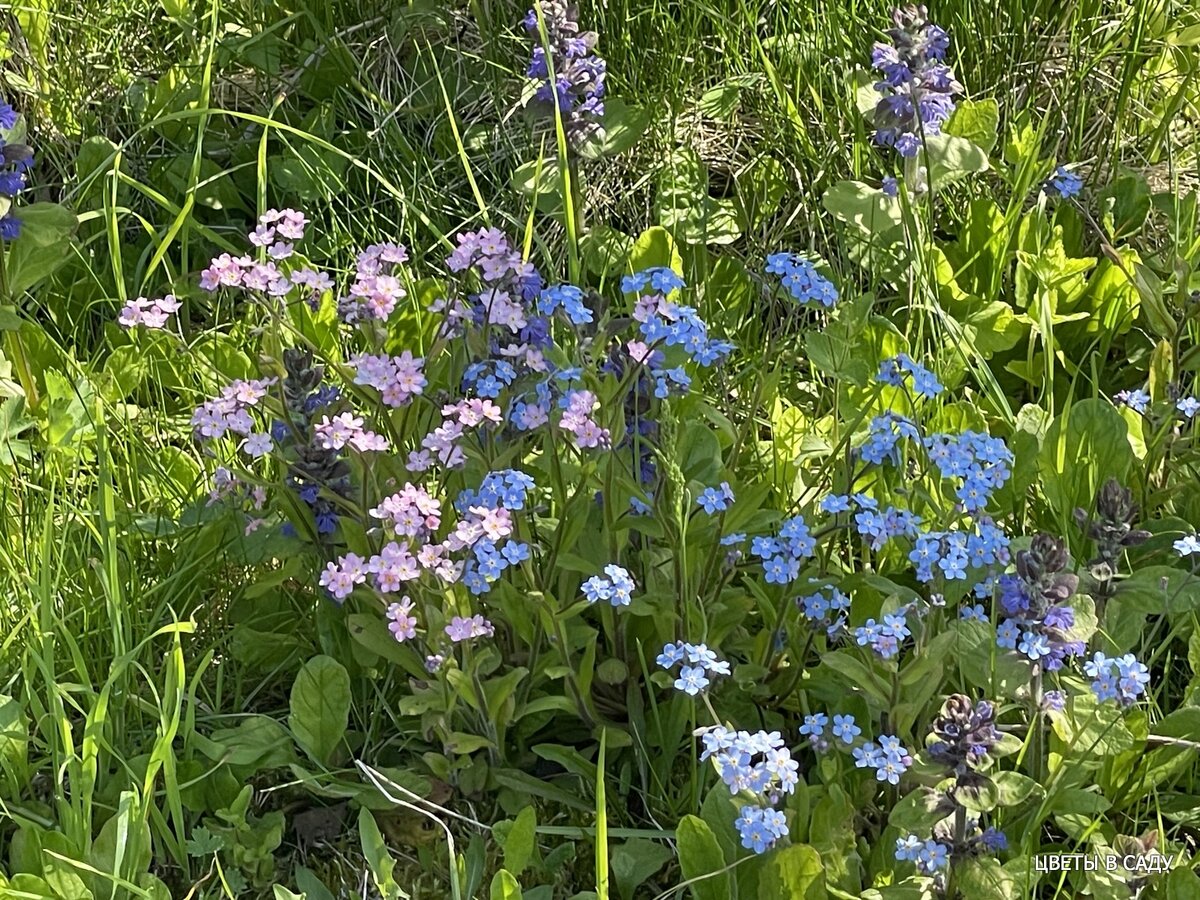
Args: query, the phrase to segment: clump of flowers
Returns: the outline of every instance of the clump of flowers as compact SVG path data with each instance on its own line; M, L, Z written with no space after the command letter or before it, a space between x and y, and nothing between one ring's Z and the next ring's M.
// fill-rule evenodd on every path
M952 780L937 791L930 805L941 816L927 839L911 833L897 839L894 854L897 861L912 861L921 875L934 877L939 890L944 888L942 871L957 861L987 853L995 853L1008 847L1006 836L995 828L982 826L979 815L971 815L962 802L962 793L976 791L986 780L981 771L990 755L996 752L1000 736L995 725L996 706L988 700L974 701L962 694L953 694L945 700L939 714L932 723L926 746L930 759L944 767Z
M835 306L839 298L839 293L835 285L820 273L811 262L793 253L787 252L779 252L767 256L766 274L778 276L780 285L798 303L805 306L814 305L829 309Z
M1091 660L1084 664L1085 673L1093 679L1091 689L1100 702L1115 700L1122 706L1132 706L1143 693L1150 680L1149 670L1131 654L1126 654L1118 658L1111 658L1100 652L1096 652Z
M142 297L127 301L117 320L122 327L131 328L140 325L152 330L163 329L171 316L181 308L181 303L170 293L163 297L153 300Z
M938 134L955 107L955 95L964 90L945 61L950 38L943 29L929 22L927 7L910 5L895 9L892 16L893 26L888 32L892 44L876 43L872 55L872 65L882 76L875 86L883 95L874 109L875 141L879 146L894 147L903 158L915 158L927 136Z
M846 623L850 606L850 598L835 586L827 586L806 595L797 597L795 601L806 621L814 627L823 627L831 637L839 633Z
M735 822L743 847L762 854L789 833L784 814L772 808L784 795L792 793L799 781L798 764L791 756L781 733L761 731L754 733L736 731L717 725L702 730L701 739L704 748L700 757L701 761L712 759L723 782L735 796L745 792L755 795L756 802L742 806Z
M1132 499L1132 491L1124 487L1114 478L1109 478L1097 493L1095 517L1090 516L1086 510L1078 507L1073 513L1077 523L1095 543L1098 554L1090 563L1093 582L1092 592L1101 597L1110 597L1115 591L1115 577L1120 557L1125 548L1139 546L1151 537L1151 533L1134 527L1138 510Z
M1064 540L1043 533L1035 537L1030 548L1017 554L1016 575L1002 575L999 580L1000 604L1007 617L997 630L997 643L1001 648L1014 649L1046 671L1060 670L1067 658L1083 655L1085 644L1070 634L1075 622L1074 608L1066 604L1078 588L1078 576L1063 571L1069 561Z
M882 734L878 737L877 741L869 740L860 746L854 748L852 752L856 768L874 769L876 780L894 785L899 783L899 778L913 765L913 759L909 751L895 735Z
M914 393L925 398L933 398L945 390L933 373L903 353L883 361L880 366L878 377L879 381L897 387L903 386L906 375L910 376Z
M311 294L317 285L327 285L327 278L306 267L299 267L286 271L279 264L293 255L295 243L303 239L309 221L304 214L292 209L279 210L271 209L261 216L255 229L247 235L251 245L261 250L267 258L263 261L249 255L235 257L227 252L214 259L200 275L200 288L211 293L221 289L237 289L255 294L277 298L285 297L294 289L303 289Z
M1083 180L1080 175L1064 166L1059 165L1045 183L1043 189L1047 195L1055 197L1061 200L1066 200L1076 197L1083 191Z
M0 240L13 240L19 236L21 229L21 221L14 211L14 202L17 195L27 187L27 174L33 163L33 151L28 145L8 140L18 121L18 114L9 103L0 103L0 128L5 134L0 139Z
M615 564L609 564L603 568L604 575L593 576L583 583L581 590L589 602L594 603L600 600L607 600L613 607L627 606L631 603L632 593L636 586L627 570Z
M707 688L711 682L710 676L720 676L729 675L731 671L728 661L722 660L703 643L694 645L686 642L668 642L663 648L656 661L659 666L669 672L677 665L681 665L679 676L674 683L675 689L690 696L695 696Z
M872 617L864 625L854 629L854 636L858 646L869 646L871 650L883 659L890 659L899 653L901 643L911 635L904 612L903 610L893 614L884 615L882 623L877 623Z
M604 133L599 121L604 113L606 63L594 51L598 38L597 33L582 30L578 20L578 12L574 5L558 0L535 0L536 4L523 19L524 29L537 40L544 22L546 47L535 45L526 75L537 83L533 101L552 113L557 105L568 140L577 146L589 138Z
M802 561L812 556L815 550L816 542L802 516L797 515L784 521L774 537L758 536L751 540L751 553L762 561L765 579L768 583L783 584L790 583L798 579Z
M956 490L956 497L966 512L976 513L985 508L993 493L1004 485L1009 478L1014 457L1002 439L983 433L966 430L958 434L934 434L925 439L925 445L929 458L944 479L961 479Z

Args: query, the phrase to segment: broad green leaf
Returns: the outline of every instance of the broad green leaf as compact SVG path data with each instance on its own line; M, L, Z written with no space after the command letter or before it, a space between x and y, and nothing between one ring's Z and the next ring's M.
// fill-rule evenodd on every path
M634 238L621 231L601 223L593 226L582 236L580 242L583 261L593 274L607 276L621 273L634 245Z
M980 101L962 100L943 127L945 133L966 139L987 153L991 152L998 140L999 112L999 105L995 99L988 98Z
M69 258L71 237L77 223L75 215L61 205L49 203L35 203L21 208L17 214L22 223L19 236L8 244L6 251L7 286L11 296L19 295L46 278L59 268Z
M765 869L759 876L759 897L763 900L823 900L827 896L825 884L824 867L820 856L814 848L805 844L794 844L773 851L767 858Z
M527 867L534 856L536 845L536 831L537 823L535 808L530 805L523 808L513 822L501 843L505 868L519 876Z
M989 856L967 860L957 868L958 885L964 897L981 900L1018 900L1020 895L1015 879L1002 868L999 861Z
M3 782L7 788L6 796L17 796L25 786L28 780L28 748L29 740L28 721L21 704L10 696L0 694L0 768L3 774Z
M1062 519L1068 520L1075 508L1091 509L1098 488L1111 476L1124 484L1134 459L1126 422L1106 399L1087 399L1073 405L1056 418L1049 428L1038 459L1038 465L1042 478L1042 489L1048 503Z
M682 259L670 234L665 228L655 226L645 230L635 241L629 255L627 273L634 273L655 267L665 267L682 274L683 268Z
M601 122L602 130L598 135L585 141L579 149L579 155L585 159L594 160L619 154L633 147L646 131L652 119L652 112L648 108L628 104L616 97L605 100L605 111Z
M1068 759L1077 759L1089 757L1111 757L1134 748L1135 739L1123 722L1121 708L1115 701L1099 702L1093 694L1077 694L1068 701L1067 708L1061 712L1053 712L1049 715L1055 734L1066 746L1059 751Z
M984 150L969 140L948 134L937 134L926 137L923 158L927 164L929 184L934 191L940 190L962 179L988 170L989 166L987 154Z
M363 857L367 863L375 885L384 900L398 900L409 897L397 883L393 875L395 863L388 850L387 845L371 811L365 807L361 807L358 816L358 827Z
M695 900L729 900L734 896L730 888L730 874L722 871L727 864L720 846L705 821L693 815L686 815L680 822L676 831L676 838L680 869L685 880L700 879L689 886Z
M856 181L839 181L832 186L822 195L822 205L840 221L856 227L866 234L879 237L901 225L901 208L897 199L887 197L880 189Z
M489 889L489 900L522 900L523 895L521 887L514 875L506 869L500 869L494 876Z
M346 731L351 701L349 676L344 666L331 657L322 655L309 660L301 669L296 678L291 691L289 725L298 744L318 763L329 764Z
M993 773L991 777L997 788L997 803L1001 806L1016 806L1030 798L1040 798L1044 793L1042 786L1034 779L1015 771L998 771Z
M636 896L637 888L644 885L648 879L657 873L674 855L670 848L663 844L640 838L635 838L623 842L610 848L611 864L613 879L622 900L632 900Z

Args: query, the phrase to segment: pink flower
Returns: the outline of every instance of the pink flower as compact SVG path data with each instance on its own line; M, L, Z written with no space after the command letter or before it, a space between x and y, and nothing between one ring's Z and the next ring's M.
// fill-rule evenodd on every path
M417 621L413 613L413 604L410 598L405 595L400 602L390 604L387 611L387 616L391 621L389 625L390 630L398 642L414 639L416 632Z

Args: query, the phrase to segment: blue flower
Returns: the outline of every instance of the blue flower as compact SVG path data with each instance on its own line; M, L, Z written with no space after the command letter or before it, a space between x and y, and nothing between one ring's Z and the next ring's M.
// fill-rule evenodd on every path
M1003 649L1016 649L1021 630L1014 620L1009 619L1002 623L997 630L997 646Z
M504 545L500 553L509 564L516 565L530 558L529 546L525 543L511 540Z
M705 668L701 666L685 666L681 668L680 677L673 683L676 689L691 696L695 696L703 690L710 684L710 680L706 677Z
M819 506L822 511L829 514L834 514L847 511L851 508L850 499L847 495L830 494L823 498L820 502Z
M702 491L697 499L697 503L707 514L728 510L728 503L734 499L734 495L727 481L722 483L717 487L707 487Z
M853 743L854 738L862 733L862 729L856 725L854 716L850 715L835 715L833 721L832 734L836 737L840 738L844 743L849 744Z
M909 834L896 840L895 857L897 861L909 861L916 862L920 853L924 847L924 842L916 834Z
M823 735L825 726L829 723L828 717L823 712L811 715L806 715L799 730L800 735L808 735L815 738Z
M760 854L771 848L775 842L789 833L783 813L777 810L749 805L741 807L735 823L743 847Z
M1173 542L1173 547L1181 557L1196 554L1200 554L1200 533L1189 535Z
M1136 389L1131 391L1127 390L1120 391L1115 395L1114 400L1119 404L1124 405L1138 413L1145 413L1151 401L1150 395L1145 391L1141 389Z
M1072 198L1081 193L1083 186L1083 180L1078 174L1069 170L1063 166L1058 166L1053 174L1044 185L1044 190L1047 194L1064 200Z
M982 604L976 604L972 606L965 606L960 609L960 617L966 621L974 620L986 623L989 620L984 607Z
M665 644L662 651L656 659L657 664L664 669L671 669L685 658L684 646L670 642Z

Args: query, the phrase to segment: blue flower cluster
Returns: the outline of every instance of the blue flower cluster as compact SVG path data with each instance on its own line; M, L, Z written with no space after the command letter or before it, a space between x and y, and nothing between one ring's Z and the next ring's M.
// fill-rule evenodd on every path
M950 39L943 29L928 22L924 7L909 6L897 8L893 14L894 27L889 30L892 45L876 43L872 53L872 65L882 76L875 86L883 95L874 109L875 140L878 145L893 147L906 159L917 155L925 137L938 133L955 108L954 95L964 90L944 61Z
M536 487L534 479L526 473L518 470L507 469L490 471L482 480L478 489L474 491L466 489L460 492L454 503L455 509L461 514L466 514L470 507L485 507L492 510L502 508L514 511L524 509L526 500L526 495Z
M898 737L891 735L881 735L877 742L869 741L853 750L852 754L857 768L875 769L875 776L878 781L898 784L900 776L904 774L913 763L913 759L908 750L901 743Z
M1064 200L1073 198L1082 192L1083 180L1081 176L1063 166L1058 166L1053 174L1045 183L1043 189L1047 195L1053 196Z
M32 149L25 144L8 142L7 135L0 137L0 199L0 208L3 212L0 216L0 240L13 240L20 235L21 222L13 210L13 198L26 188L26 174L33 164ZM19 116L9 103L0 103L0 129L7 133L15 129Z
M922 520L920 516L906 509L900 509L890 506L881 512L876 508L862 508L854 517L856 530L860 535L870 538L870 549L879 551L891 538L904 537L915 539L919 534L919 526Z
M1126 654L1118 658L1111 658L1100 652L1096 652L1091 660L1085 664L1085 673L1094 679L1090 687L1099 701L1116 700L1123 706L1129 706L1136 702L1139 695L1143 694L1150 680L1149 669L1131 654Z
M891 410L881 415L874 417L869 424L867 441L859 448L859 453L865 462L875 465L882 465L886 460L899 465L899 443L902 438L919 440L919 432L916 425L906 417Z
M1050 672L1061 669L1067 658L1082 655L1086 649L1083 642L1069 639L1068 633L1075 623L1074 610L1071 606L1039 603L1037 593L1016 574L1004 574L998 580L999 602L1007 617L997 628L997 645L1003 649L1015 650Z
M661 668L671 671L675 665L682 663L679 676L674 683L675 689L694 697L708 687L711 682L707 675L729 675L731 670L728 661L722 660L703 643L694 645L686 642L673 643L669 641L663 648L656 661Z
M722 780L733 795L748 792L759 795L757 804L743 806L735 823L744 847L758 853L766 852L778 840L787 836L788 829L782 814L771 808L783 795L793 793L799 781L798 763L792 758L780 733L760 731L754 734L744 731L736 732L718 725L708 729L701 735L703 746L701 762L712 758Z
M934 373L914 361L906 354L901 353L882 362L877 377L883 383L897 387L903 387L905 374L911 375L913 391L918 395L927 398L934 398L944 390Z
M503 359L471 363L464 371L462 381L462 391L480 398L494 399L499 397L501 392L515 381L517 374L515 367L508 361Z
M968 430L957 434L933 434L924 441L929 458L944 479L963 479L956 489L956 495L964 510L974 513L984 509L992 496L1009 478L1014 457L1002 439L983 433Z
M760 854L771 848L778 839L788 836L788 829L784 813L773 808L754 805L741 806L738 817L734 823L744 848L752 850L755 854Z
M621 281L621 289L623 293L644 293L649 286L649 293L667 295L686 286L685 281L673 270L667 267L651 267L633 274L624 276Z
M851 599L834 585L822 588L811 594L796 598L796 603L806 620L813 625L825 625L828 634L833 637L845 626Z
M780 285L800 304L816 304L826 308L831 308L837 303L839 296L838 290L831 281L820 274L812 263L797 255L789 252L778 252L767 256L766 273L780 276Z
M551 108L558 107L567 136L575 145L602 131L598 121L604 113L606 62L593 52L598 40L596 32L582 32L574 8L561 0L536 0L537 7L529 10L523 21L523 27L532 35L539 35L538 6L541 11L550 52L549 60L544 47L534 46L527 76L539 82L533 99Z
M896 613L884 615L882 623L877 623L872 617L865 624L854 629L854 637L859 646L870 646L871 650L884 659L889 659L899 654L900 644L912 634L908 627L905 608Z
M577 325L591 324L594 315L584 302L584 293L580 288L567 284L544 288L537 301L538 310L543 316L550 317L560 308L572 324Z
M597 575L591 577L581 585L582 593L591 604L603 599L609 601L613 607L628 606L631 602L632 591L636 588L636 584L627 570L615 564L608 564L603 568L604 577Z
M895 857L897 861L913 861L922 874L929 875L946 866L948 862L949 846L932 838L922 841L916 834L910 834L896 840Z
M796 580L799 576L801 562L815 553L815 542L802 516L795 516L784 521L776 537L758 536L751 541L751 553L762 560L766 582L784 585Z
M967 580L968 569L983 569L998 564L1006 564L1010 558L1008 535L985 516L978 521L973 532L955 530L926 532L918 535L908 557L916 568L916 578L923 583L931 582L938 575L947 580Z
M829 718L824 712L811 715L806 715L799 730L800 735L809 737L810 741L819 752L828 749L828 743L825 739L825 729L829 724ZM830 730L833 737L840 740L847 745L853 744L854 740L862 733L862 729L856 724L854 716L849 714L834 714L833 719L833 724Z

